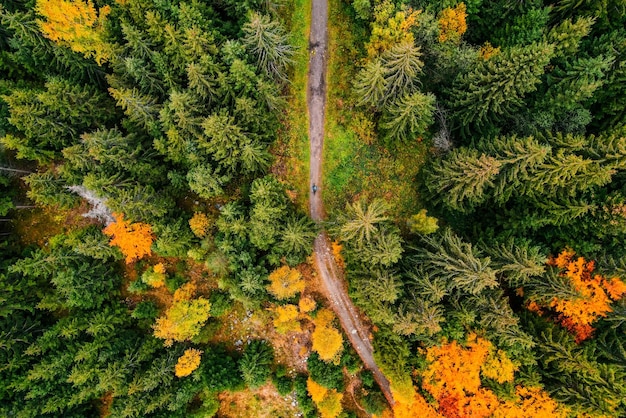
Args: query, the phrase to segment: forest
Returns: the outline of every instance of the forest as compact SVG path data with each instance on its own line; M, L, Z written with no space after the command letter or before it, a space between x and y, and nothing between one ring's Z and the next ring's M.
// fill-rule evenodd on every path
M626 417L626 0L329 0L325 139L321 191L326 207L325 221L316 224L309 216L309 147L306 87L312 0L4 0L0 6L0 417L396 417ZM323 231L328 234L343 283L367 325L376 363L391 384L392 404L358 356L322 288L315 266L314 240Z

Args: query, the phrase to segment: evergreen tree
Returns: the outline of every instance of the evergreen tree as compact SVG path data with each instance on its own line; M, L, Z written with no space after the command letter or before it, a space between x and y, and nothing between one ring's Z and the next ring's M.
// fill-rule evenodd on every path
M480 127L489 122L497 121L510 116L523 105L524 96L529 93L535 91L546 66L553 55L554 46L544 43L534 43L524 47L513 47L506 49L491 59L480 63L471 71L458 77L455 81L450 93L449 103L453 111L453 115L460 127L473 125Z
M253 13L249 16L249 20L242 28L245 35L243 39L244 44L256 58L258 68L265 72L269 77L282 81L286 80L286 72L287 68L291 62L291 56L294 54L293 49L289 42L285 31L277 21L270 21L269 17L257 13Z
M477 295L485 289L497 287L496 271L490 266L491 262L490 258L481 256L482 254L474 249L471 244L464 242L450 230L446 230L441 236L432 238L428 237L422 238L427 246L415 256L415 261L422 264L426 271L430 274L446 278L448 290Z
M434 121L433 115L435 108L435 96L431 94L424 94L418 92L404 96L395 101L389 103L386 107L381 122L381 126L386 133L386 136L392 141L409 142L419 136L424 134L428 128Z
M488 192L493 188L501 167L502 163L495 158L484 154L479 154L475 149L463 148L455 151L443 160L436 160L429 169L426 186L432 196L440 196L445 204L449 207L458 210L467 210L485 201L489 196Z

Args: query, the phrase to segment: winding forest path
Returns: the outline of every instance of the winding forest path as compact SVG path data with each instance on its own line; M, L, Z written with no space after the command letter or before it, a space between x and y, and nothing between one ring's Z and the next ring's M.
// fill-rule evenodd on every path
M310 185L309 189L310 215L315 222L322 222L324 214L321 189L314 193L312 189L313 185L321 186L322 156L324 133L326 86L325 82L328 38L328 0L312 0L312 7L309 46L310 57L308 78L307 101L309 116L310 159ZM351 343L366 367L371 371L390 405L394 405L389 382L375 363L372 344L369 339L369 332L361 320L356 309L348 295L330 247L330 239L324 231L317 236L314 245L314 251L316 266L321 279L323 290Z

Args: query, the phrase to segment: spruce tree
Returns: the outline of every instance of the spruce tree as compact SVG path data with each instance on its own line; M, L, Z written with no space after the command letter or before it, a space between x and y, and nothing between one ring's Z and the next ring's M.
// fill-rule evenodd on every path
M504 50L490 60L482 61L472 70L468 73L460 76L456 79L450 92L449 102L455 119L462 128L473 124L479 127L490 121L496 121L509 116L522 106L524 97L529 93L535 91L546 66L553 54L554 47L546 43L534 43L524 47L512 47Z
M424 94L416 92L411 94L407 94L398 99L391 102L386 106L380 125L389 141L409 142L424 134L430 125L434 122L435 98L433 94Z

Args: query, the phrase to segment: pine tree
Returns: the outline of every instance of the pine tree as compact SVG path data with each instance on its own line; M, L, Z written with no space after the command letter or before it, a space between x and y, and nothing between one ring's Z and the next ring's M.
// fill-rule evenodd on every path
M517 288L524 285L534 278L543 276L545 273L545 263L547 256L542 252L541 248L535 246L531 247L526 241L519 244L511 240L505 244L493 245L484 245L483 248L490 256L494 265L507 282L512 288Z
M290 44L285 31L279 23L275 21L270 21L269 17L255 13L251 13L249 20L242 28L244 35L243 42L256 58L258 68L265 72L269 77L282 81L286 80L286 70L292 61L290 57L294 54L293 48Z
M434 122L435 96L431 94L424 94L418 92L405 95L398 99L389 103L386 107L380 125L385 132L387 138L393 142L410 142L425 133L430 125Z
M573 56L579 49L581 40L588 35L594 22L593 17L578 17L574 23L571 19L563 20L549 31L546 37L548 43L555 45L555 57Z
M381 59L372 59L357 73L354 85L354 92L358 100L358 105L367 105L378 108L383 104L386 99L387 83L385 76L385 68Z
M408 41L393 46L390 50L385 52L381 57L385 73L386 87L385 99L394 99L413 92L418 83L418 78L421 74L424 63L420 59L422 55L419 47L415 46L413 42Z
M388 217L384 215L387 210L387 206L383 200L376 199L366 205L363 201L358 201L354 203L346 205L346 213L347 221L340 227L340 235L344 241L350 241L354 240L359 245L370 241L371 239L378 230L378 224L388 220Z
M316 235L314 226L308 218L303 218L291 217L286 222L280 234L280 239L277 248L280 252L287 255L287 262L292 265L302 262L307 255L312 251L312 246Z
M490 191L494 186L503 163L493 157L484 154L480 154L474 149L462 148L454 151L448 156L443 159L434 161L427 173L426 187L432 195L441 197L445 205L453 209L462 211L467 210L485 201L489 196Z
M478 294L485 289L497 287L496 271L490 266L491 262L488 257L482 257L480 252L474 250L471 244L463 242L459 237L448 229L439 237L431 238L425 237L424 241L428 247L419 252L415 257L416 261L420 262L428 273L448 279L447 289L468 294Z
M130 89L124 88L116 88L110 87L109 91L111 95L116 101L118 106L124 109L126 115L132 120L149 131L154 129L160 109L160 106L157 102L156 98L142 94L135 88Z
M529 93L535 91L545 67L553 55L554 49L552 45L544 43L535 43L524 47L511 47L489 60L480 62L474 69L456 79L450 93L450 104L455 118L462 128L473 124L479 127L490 121L494 121L512 115L514 111L522 106L524 96Z
M260 340L252 340L244 351L243 356L239 363L239 370L246 384L253 389L257 388L265 383L269 377L270 373L270 367L274 357L272 348L267 342Z

